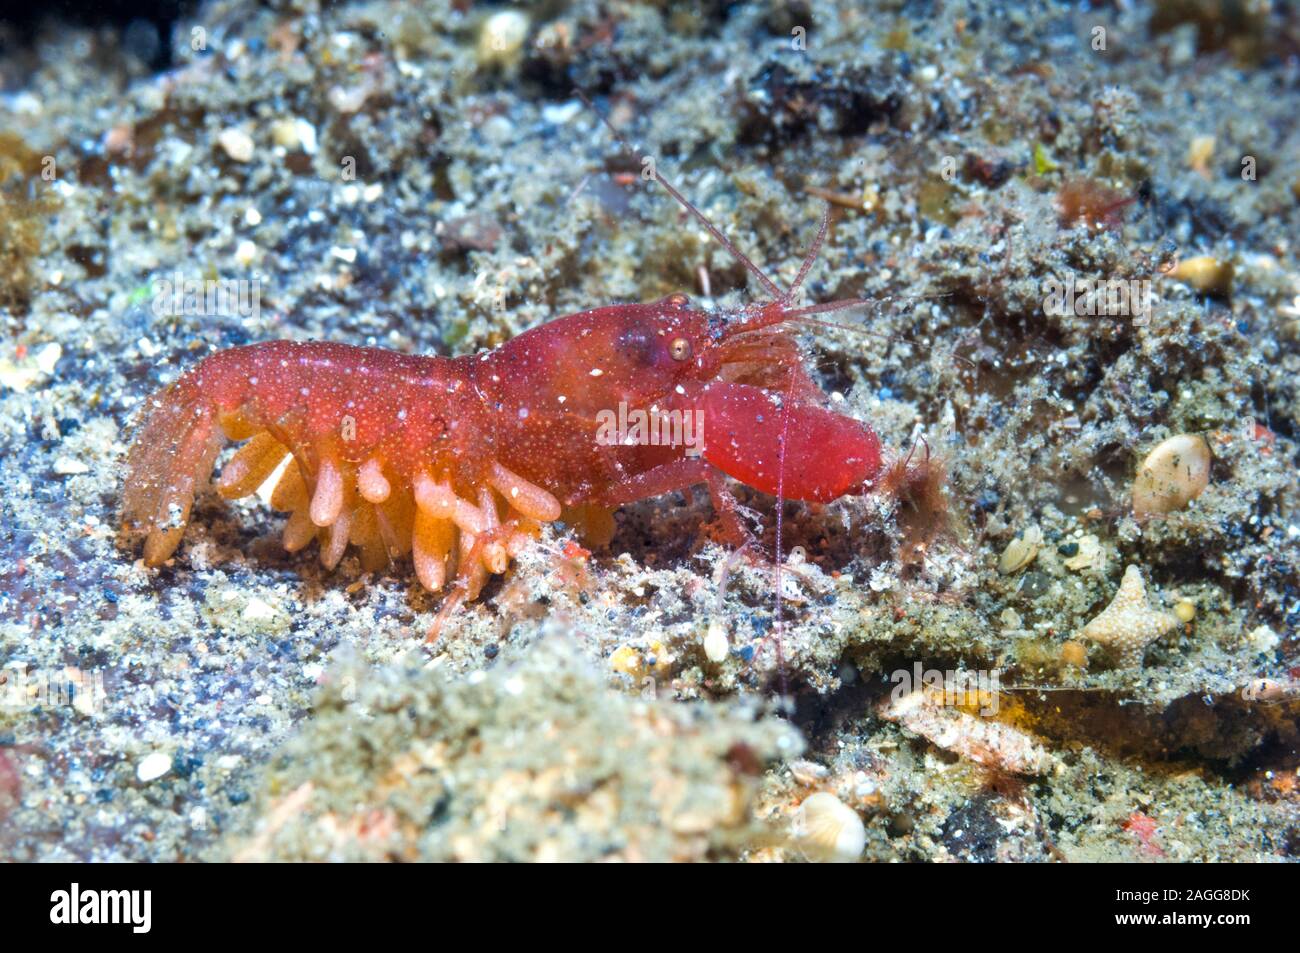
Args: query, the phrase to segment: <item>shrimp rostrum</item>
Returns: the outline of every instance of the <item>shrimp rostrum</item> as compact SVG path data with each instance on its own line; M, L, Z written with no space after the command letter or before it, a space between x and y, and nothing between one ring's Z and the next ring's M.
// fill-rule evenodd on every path
M322 564L332 569L354 545L366 570L377 571L409 555L420 584L434 593L451 584L452 601L471 598L549 523L570 512L605 513L620 505L702 483L707 486L726 539L738 544L748 536L725 478L783 498L823 502L872 489L885 471L879 438L867 424L830 410L826 397L808 373L790 327L809 316L859 304L853 301L796 307L793 301L828 232L829 210L794 282L784 292L656 172L656 178L756 277L766 299L732 312L703 311L679 293L652 303L612 305L553 319L483 353L457 357L419 356L336 343L271 341L214 352L146 401L128 460L123 512L126 525L145 536L144 563L155 567L173 556L185 532L196 493L205 485L226 441L245 442L219 473L215 489L229 499L251 495L276 477L270 506L289 514L282 531L285 549L295 552L317 541ZM655 439L657 422L684 420L694 423L691 441ZM650 423L627 431L610 423L627 419Z

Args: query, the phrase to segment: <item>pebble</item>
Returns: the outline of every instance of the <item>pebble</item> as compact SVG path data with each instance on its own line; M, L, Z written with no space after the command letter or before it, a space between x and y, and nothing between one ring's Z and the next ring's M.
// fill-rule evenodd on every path
M709 624L707 632L703 641L703 647L707 658L714 663L720 663L726 659L729 651L729 646L725 628L721 623L715 620Z
M1216 140L1214 136L1201 135L1193 138L1189 146L1186 158L1187 164L1191 169L1206 178L1210 178L1210 165L1212 161L1216 145Z
M1087 664L1087 651L1085 646L1077 641L1071 640L1062 644L1060 651L1060 658L1063 664L1077 668L1085 668Z
M1280 643L1280 638L1266 625L1259 625L1246 636L1253 648L1260 652L1272 652Z
M315 153L317 146L316 132L314 126L305 120L296 118L279 120L271 125L271 138L274 143L289 152L300 150L310 155Z
M72 475L85 473L89 471L90 467L81 461L71 457L61 456L54 461L53 469L56 474L63 475Z
M1099 537L1090 533L1071 544L1075 550L1063 564L1072 571L1077 571L1103 565L1105 560Z
M32 355L26 358L15 362L0 360L0 385L18 392L23 392L43 377L52 375L56 364L62 355L62 346L55 341L43 346Z
M1202 494L1208 484L1212 457L1208 444L1200 436L1193 434L1178 434L1161 442L1147 456L1140 467L1132 489L1132 502L1134 515L1140 517L1165 514L1182 508Z
M250 135L245 131L237 127L231 127L221 132L218 141L221 147L232 160L242 163L250 162L254 154L254 143Z
M58 341L49 343L36 352L36 368L40 373L47 374L55 373L55 366L64 355L64 348Z
M1198 256L1182 261L1168 273L1169 277L1188 285L1201 294L1223 293L1229 290L1232 281L1234 269L1230 263L1224 262L1211 256Z
M342 114L349 115L359 111L374 91L373 85L367 82L361 82L351 86L334 86L327 92L327 99L334 108Z
M276 611L274 606L258 597L252 596L247 603L242 614L246 620L255 621L263 621L275 618Z
M510 120L502 116L493 116L483 123L480 128L485 139L491 144L504 147L512 142L516 137L515 127Z
M554 125L563 125L576 117L583 107L579 101L574 100L560 105L552 104L543 107L541 114L544 122Z
M478 37L477 57L481 66L510 66L520 58L529 27L529 18L521 11L507 10L489 16L484 22Z
M137 778L142 782L149 782L167 774L172 769L172 760L169 755L159 752L155 752L145 757L137 766Z

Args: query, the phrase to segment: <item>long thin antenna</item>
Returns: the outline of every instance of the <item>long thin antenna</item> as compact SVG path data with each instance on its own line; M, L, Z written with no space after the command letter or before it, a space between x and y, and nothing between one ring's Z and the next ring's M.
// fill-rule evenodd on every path
M786 293L785 300L792 303L806 277L819 255L828 233L832 215L831 206L828 202L824 210L820 226L815 239L803 261L795 279Z
M718 228L691 202L659 172L653 156L640 156L630 143L595 106L582 90L575 87L575 93L590 108L629 155L642 163L643 168L707 230L710 235L743 265L750 273L756 277L767 293L777 300L786 300L786 296L775 283ZM648 166L643 159L650 159Z
M777 651L777 660L781 694L784 699L788 694L783 644L782 552L785 465L789 421L788 408L794 385L794 372L791 366L786 392L781 402L781 432L778 449L777 502L775 528L775 567L774 574L775 590L774 623Z

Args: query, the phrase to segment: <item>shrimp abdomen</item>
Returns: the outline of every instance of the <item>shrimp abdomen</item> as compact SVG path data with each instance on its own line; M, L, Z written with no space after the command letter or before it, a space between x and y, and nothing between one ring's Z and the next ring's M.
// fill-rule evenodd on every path
M129 528L147 533L144 557L149 566L167 561L181 541L196 492L206 483L225 440L247 441L223 466L216 489L229 499L248 496L274 479L271 507L291 513L284 527L285 548L295 552L318 539L322 564L333 569L349 545L359 547L366 570L381 570L390 560L413 552L420 581L429 589L441 588L455 560L461 563L459 586L472 599L487 572L500 572L521 538L534 536L538 524L560 517L560 503L549 493L503 466L495 456L491 417L471 379L468 361L416 356L322 342L271 342L214 353L147 402L129 458L123 515Z

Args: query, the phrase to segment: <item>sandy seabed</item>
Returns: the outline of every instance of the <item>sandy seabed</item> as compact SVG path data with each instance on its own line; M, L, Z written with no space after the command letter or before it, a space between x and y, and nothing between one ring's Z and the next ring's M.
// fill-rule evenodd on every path
M0 858L14 860L428 859L1250 861L1293 860L1300 850L1297 464L1300 192L1300 24L1282 12L1232 15L1198 0L1083 11L1054 4L549 3L518 9L396 2L202 4L167 25L0 24L0 543ZM685 291L700 306L733 309L762 295L754 280L614 144L575 84L779 284L791 282L829 199L835 228L806 285L806 301L870 297L874 305L792 333L835 410L871 424L894 460L923 445L948 470L949 531L919 534L914 510L880 494L783 507L781 620L774 620L775 499L736 485L760 546L730 562L705 493L664 495L621 508L610 544L591 547L557 524L426 645L440 599L421 591L407 562L369 574L352 553L333 571L278 545L283 518L258 501L201 496L181 547L163 568L146 569L118 517L132 424L148 396L212 350L271 339L325 340L452 356L490 347L558 314ZM1197 435L1213 458L1204 492L1171 512L1135 519L1131 488L1148 453L1178 434ZM1128 566L1139 567L1143 618L1174 619L1127 656L1082 632L1112 601ZM975 689L948 697L894 697L918 672L971 672ZM173 292L214 282L234 293L201 300Z

